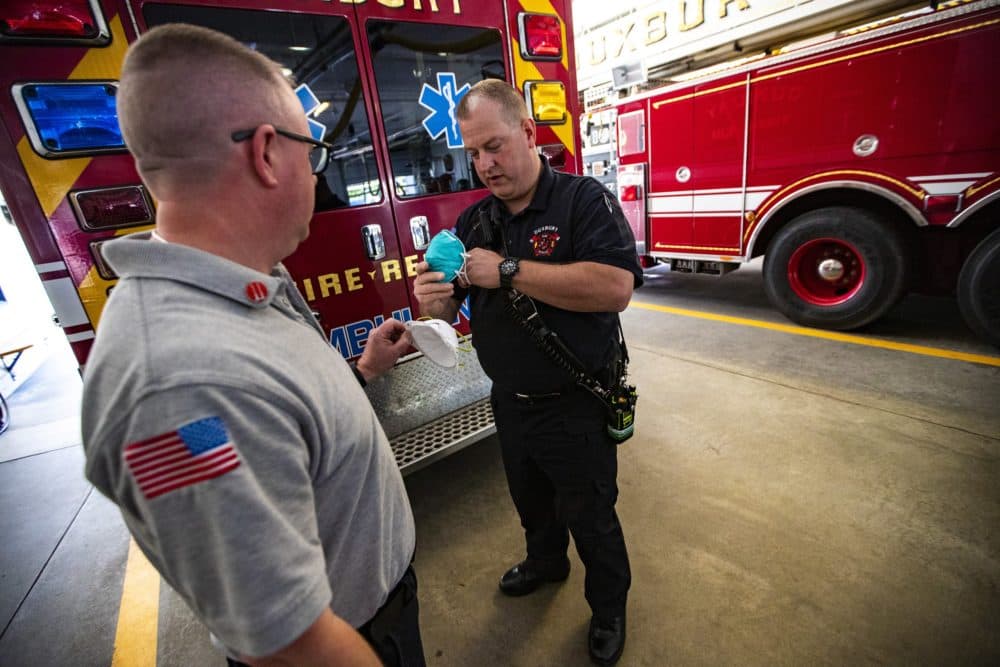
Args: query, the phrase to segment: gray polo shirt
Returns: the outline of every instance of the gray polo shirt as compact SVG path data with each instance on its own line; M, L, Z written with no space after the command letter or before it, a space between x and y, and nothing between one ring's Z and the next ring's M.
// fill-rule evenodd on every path
M369 620L401 578L414 552L414 523L402 479L383 430L349 366L328 343L283 266L268 275L190 247L151 241L148 234L137 234L107 243L103 253L121 278L106 305L85 372L82 421L87 478L119 506L130 531L150 561L204 623L234 653L253 656L270 654L295 640L327 606L355 627Z

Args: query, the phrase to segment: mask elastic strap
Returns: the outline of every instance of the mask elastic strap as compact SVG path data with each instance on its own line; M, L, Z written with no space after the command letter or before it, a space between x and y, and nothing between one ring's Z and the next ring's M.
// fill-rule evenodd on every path
M467 262L468 257L469 257L468 253L461 253L463 260L461 267L456 271L456 274L466 285L470 284L466 270Z

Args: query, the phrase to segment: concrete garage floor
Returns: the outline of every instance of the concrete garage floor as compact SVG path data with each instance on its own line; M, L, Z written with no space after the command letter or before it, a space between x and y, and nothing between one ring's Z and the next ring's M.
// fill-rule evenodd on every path
M619 511L630 548L634 580L629 611L629 639L622 665L1000 664L1000 473L996 422L990 437L660 355L634 345L633 356L641 392L638 436L621 448ZM428 654L439 665L586 665L584 642L588 612L582 596L583 570L573 554L573 571L567 583L519 600L504 598L494 584L506 565L521 558L521 535L506 490L496 446L491 442L456 456L409 479L419 530L418 560Z
M1000 665L1000 367L860 346L650 310L647 306L667 304L785 322L758 303L759 275L740 271L718 282L654 273L623 318L640 392L637 436L620 448L620 513L632 557L633 581L624 665ZM522 557L522 535L506 490L496 440L491 438L406 478L417 522L421 615L428 664L444 667L588 665L584 641L589 614L583 595L583 570L571 547L572 573L568 581L513 600L496 591L498 575ZM51 447L35 447L0 464L0 494L5 510L0 521L0 665L111 665L118 646L141 634L141 627L118 627L128 540L115 509L81 480L81 449L54 436ZM170 590L162 585L148 658L114 664L175 666L224 664L190 614ZM910 341L1000 357L944 323L956 315L935 302L908 301L869 338L900 340L896 328L918 338ZM72 386L63 371L43 369L31 380L57 394ZM735 307L722 296L745 291ZM28 385L14 399L33 396Z

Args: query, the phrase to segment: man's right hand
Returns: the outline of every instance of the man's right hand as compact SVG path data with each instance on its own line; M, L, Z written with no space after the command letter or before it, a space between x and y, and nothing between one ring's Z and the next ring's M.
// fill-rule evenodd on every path
M457 313L458 304L453 297L454 293L454 285L449 282L441 282L444 277L444 273L431 271L428 263L424 261L417 264L416 269L417 275L414 282L414 294L418 302L422 315L451 322Z

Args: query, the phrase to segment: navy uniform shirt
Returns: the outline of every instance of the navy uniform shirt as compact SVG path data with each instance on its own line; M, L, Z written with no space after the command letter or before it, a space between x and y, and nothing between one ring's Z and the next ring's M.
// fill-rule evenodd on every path
M512 216L504 204L492 194L467 209L459 216L456 233L468 249L486 247L508 256L534 261L557 263L588 261L619 267L632 272L636 288L642 284L642 272L638 262L633 234L613 194L595 179L553 171L543 157L539 183L529 207ZM470 294L472 339L482 367L498 388L504 391L526 393L544 393L562 390L573 384L571 376L552 362L541 352L524 327L514 319L506 308L507 298L504 290L472 287L467 290L456 287L455 297L461 299ZM618 313L604 312L574 312L554 307L534 299L542 318L593 374L606 368L615 351L618 339Z

